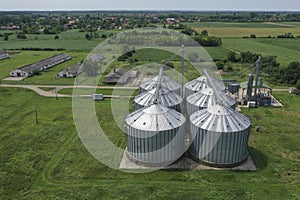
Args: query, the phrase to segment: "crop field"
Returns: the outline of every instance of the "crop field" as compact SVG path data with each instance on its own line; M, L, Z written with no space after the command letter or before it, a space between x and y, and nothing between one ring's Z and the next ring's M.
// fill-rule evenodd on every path
M227 199L267 199L271 196L280 199L296 199L300 197L299 187L300 181L299 169L300 165L299 142L300 126L299 121L300 97L283 93L275 93L275 96L283 102L284 108L263 108L242 111L250 117L254 125L262 127L260 132L252 131L250 139L250 152L256 162L258 172L203 171L187 170L163 170L142 174L133 174L116 171L105 166L92 157L83 146L76 132L72 116L72 100L68 98L55 99L42 97L29 90L0 88L0 99L2 103L0 115L1 122L0 133L1 163L0 167L1 199L13 198L20 199L49 199L53 198L80 199L110 198L117 199L155 199L159 198L170 199L197 199L201 198L214 199L222 198ZM121 148L125 147L125 140L124 133L116 126L110 113L111 103L108 99L104 101L95 103L97 115L102 128L106 131L110 140ZM35 110L38 114L38 124L36 123Z
M194 23L185 23L186 25L197 28L277 28L287 28L285 23L270 23L266 22L256 23L258 22L248 23L230 22L196 22ZM295 27L297 27L297 24L288 24Z
M210 22L199 22L195 23L185 23L192 27L197 31L200 32L204 30L208 30L209 35L220 37L241 37L250 36L250 34L254 34L258 37L276 37L285 33L291 33L295 36L300 36L300 28L299 23L284 22L280 23L271 23L267 22L259 23L242 23Z
M239 37L250 36L250 34L254 34L258 37L267 37L271 36L272 37L276 37L285 33L291 33L295 36L300 36L300 28L293 28L288 27L284 28L194 28L199 32L200 32L204 30L204 29L208 31L211 36L224 37Z
M95 32L101 37L96 39L88 40L84 37L87 32L81 32L77 29L69 30L56 35L34 34L26 34L27 40L18 40L15 34L10 36L8 41L0 40L0 47L3 49L11 49L34 48L52 48L56 49L61 48L71 51L78 51L89 52L100 43L103 39L101 38L102 34L108 35L111 34L116 34L120 31L111 30L113 31L99 31ZM1 30L0 33L4 34L5 33L14 33L17 31L5 31ZM54 37L57 35L60 38L55 41Z
M226 38L224 39L223 40L223 45L222 47L228 49L226 50L231 50L239 52L244 52L248 51L261 54L266 56L267 55L273 55L277 56L277 58L278 62L282 64L283 66L287 66L289 62L295 61L299 61L300 63L300 39L284 39L262 38L251 39L233 38Z

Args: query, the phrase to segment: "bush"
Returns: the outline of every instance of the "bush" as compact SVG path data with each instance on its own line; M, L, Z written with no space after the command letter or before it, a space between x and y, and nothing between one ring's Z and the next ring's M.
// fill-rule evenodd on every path
M205 46L220 46L222 43L222 39L217 37L211 36L194 35L193 37L192 35L192 39L193 39L199 43L200 45Z
M230 51L227 55L227 57L228 61L233 62L237 62L238 60L236 56L238 55L234 52L232 51Z
M294 38L293 34L291 33L286 33L282 35L278 35L277 38Z
M224 63L220 61L218 61L217 63L216 61L216 65L218 69L219 70L223 70L224 68Z
M227 71L233 71L233 67L231 65L227 65L226 68Z
M23 33L18 33L16 37L18 38L16 39L27 39L26 35Z

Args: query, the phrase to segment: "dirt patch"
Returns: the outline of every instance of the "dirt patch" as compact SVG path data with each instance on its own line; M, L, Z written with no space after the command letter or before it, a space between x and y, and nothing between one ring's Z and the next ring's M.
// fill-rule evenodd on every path
M8 77L2 80L11 81L20 81L26 78L27 77Z

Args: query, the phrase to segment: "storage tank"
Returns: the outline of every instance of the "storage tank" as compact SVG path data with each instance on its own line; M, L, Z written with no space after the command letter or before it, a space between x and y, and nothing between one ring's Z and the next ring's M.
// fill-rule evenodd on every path
M193 94L203 89L204 88L208 87L207 84L207 77L205 76L201 76L185 84L184 88L185 90L185 97L189 97L188 96Z
M237 112L230 108L218 105L217 105L195 112L190 118L190 124L192 143L189 149L190 155L197 160L204 164L215 167L234 167L244 162L248 156L248 140L250 132L250 126L251 124L249 118Z
M158 98L157 100L163 105L169 108L174 109L179 112L181 112L181 109L182 97L177 94L174 92L166 88L162 87L157 87L149 91L147 91L135 97L134 102L134 104L135 110L142 109L140 108L146 107L153 104L156 99L156 92L158 89Z
M238 83L231 83L233 84L229 84L228 87L228 91L233 94L234 94L238 93L240 86Z
M185 150L184 142L185 128L185 117L180 113L172 109L156 103L148 107L136 111L128 115L125 121L126 125L127 149L127 155L129 159L140 165L153 166L165 166L174 162L184 154Z
M181 85L175 81L166 76L162 75L161 78L160 82L161 86L175 92L176 94L181 95ZM145 82L140 85L140 94L145 92L146 91L153 90L151 89L155 88L159 78L159 76L157 76L152 79Z
M199 110L201 110L214 105L218 103L215 96L212 88L207 87L198 92L187 97L186 101L187 103L187 112L188 116L190 116L195 112ZM221 99L223 104L228 107L235 108L237 103L233 98L228 95L224 93L221 93L221 95L219 95Z

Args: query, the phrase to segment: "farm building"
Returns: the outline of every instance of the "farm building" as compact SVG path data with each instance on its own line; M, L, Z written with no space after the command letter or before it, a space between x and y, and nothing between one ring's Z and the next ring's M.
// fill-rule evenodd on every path
M0 60L2 60L8 58L9 58L9 54L5 51L0 49Z
M105 58L103 54L99 53L90 53L87 58L86 60L89 61L94 62L98 62L104 59Z
M81 73L80 66L81 68L81 63L78 63L62 71L57 74L57 77L62 78L73 78L80 74Z
M131 70L127 70L122 68L117 68L119 69L114 69L107 75L105 77L103 82L109 84L117 84L115 83L123 84L127 83L131 78L136 78L138 75L138 71Z
M62 53L45 59L32 64L26 65L22 67L17 69L10 72L10 76L15 77L29 77L34 75L34 73L43 71L44 70L51 68L59 64L69 60L73 58L67 54Z

